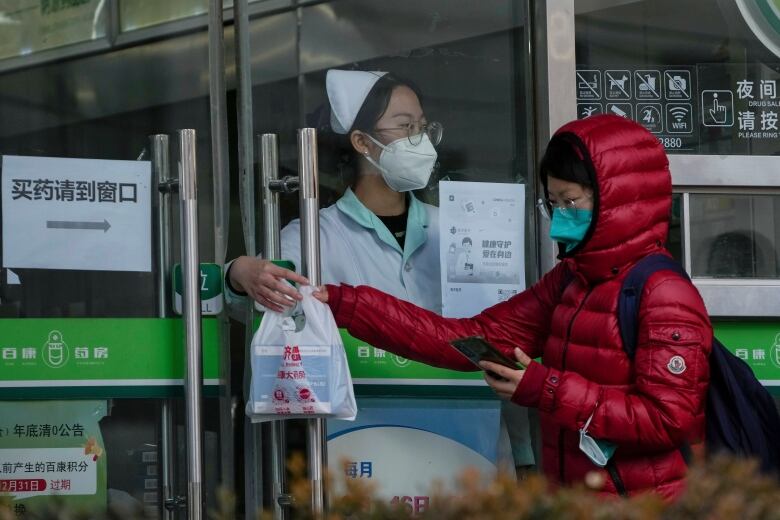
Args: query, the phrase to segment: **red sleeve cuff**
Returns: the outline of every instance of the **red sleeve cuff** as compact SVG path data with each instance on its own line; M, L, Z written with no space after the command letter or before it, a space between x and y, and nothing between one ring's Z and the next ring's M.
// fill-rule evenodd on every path
M539 407L547 378L550 369L533 360L528 366L522 379L511 398L512 402L521 406L532 407Z
M340 287L336 285L326 284L325 287L327 291L328 297L328 305L335 318L336 314L337 315L341 300L341 292Z
M336 285L327 284L326 288L328 292L328 304L333 314L338 327L348 328L351 322L354 311L356 297L354 288L346 284Z

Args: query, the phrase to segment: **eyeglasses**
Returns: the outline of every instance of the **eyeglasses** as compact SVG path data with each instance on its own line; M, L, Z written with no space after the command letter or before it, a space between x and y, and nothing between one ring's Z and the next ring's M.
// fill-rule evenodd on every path
M574 199L563 199L563 201L556 203L548 199L538 198L536 205L538 210L543 217L549 220L551 219L551 208L558 208L562 216L569 218L576 218L578 214L577 202L584 199L586 200L593 197L589 195L585 195Z
M437 145L441 142L443 135L443 126L438 122L422 122L418 121L408 123L391 128L376 128L374 132L397 132L399 135L405 133L410 143L414 146L419 145L422 141L422 136L426 134L433 145Z

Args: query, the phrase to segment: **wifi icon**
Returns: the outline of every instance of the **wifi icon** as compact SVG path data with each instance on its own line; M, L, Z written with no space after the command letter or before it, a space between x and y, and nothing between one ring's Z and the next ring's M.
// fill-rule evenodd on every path
M690 103L678 103L676 104L667 104L666 109L666 119L667 131L670 133L685 134L689 134L693 132L692 107Z
M680 106L676 106L669 109L669 112L673 117L676 122L680 122L684 120L689 113L689 110L685 107Z

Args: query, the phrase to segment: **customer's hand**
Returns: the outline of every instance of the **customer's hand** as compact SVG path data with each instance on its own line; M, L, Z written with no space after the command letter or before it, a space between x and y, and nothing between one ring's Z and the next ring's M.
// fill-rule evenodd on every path
M328 291L326 286L322 285L315 290L312 294L312 296L323 303L327 304L329 299Z
M229 273L230 283L235 289L245 292L254 300L271 310L279 312L283 311L285 307L291 307L295 304L295 300L301 300L303 296L285 280L289 280L304 285L309 283L308 279L290 270L278 266L269 261L247 256L241 256L232 263Z
M501 399L510 400L525 373L525 369L512 369L499 364L487 361L483 361L479 364L485 371L484 377L487 383L496 393ZM531 363L532 359L528 356L519 348L515 348L514 353L516 358L519 363L526 367ZM491 373L496 375L500 377L491 377Z

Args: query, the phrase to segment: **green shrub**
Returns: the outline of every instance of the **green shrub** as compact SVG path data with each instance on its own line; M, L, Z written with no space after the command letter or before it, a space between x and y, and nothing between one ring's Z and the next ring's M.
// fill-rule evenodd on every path
M447 490L432 484L430 508L414 517L409 507L402 504L391 504L377 496L375 487L369 480L347 479L344 483L344 493L331 499L327 520L403 520L413 518L424 520L535 520L559 519L574 520L694 520L780 520L780 482L757 473L755 462L715 457L712 461L694 463L689 472L687 490L677 502L667 503L650 493L626 499L606 498L593 491L604 485L599 473L591 473L581 485L553 490L542 476L532 475L519 482L504 475L490 481L482 481L477 471L468 471L459 476L455 490ZM131 513L114 511L98 514L72 511L56 496L37 509L31 509L24 518L32 520L139 520L145 518L140 511ZM315 518L310 508L311 487L305 476L306 464L301 456L291 459L289 466L293 478L290 488L293 499L292 518L306 520ZM208 513L211 520L231 520L236 518L235 498L230 491L218 490L219 509ZM17 520L13 502L0 496L0 520ZM268 511L257 514L257 518L270 520L273 516Z

